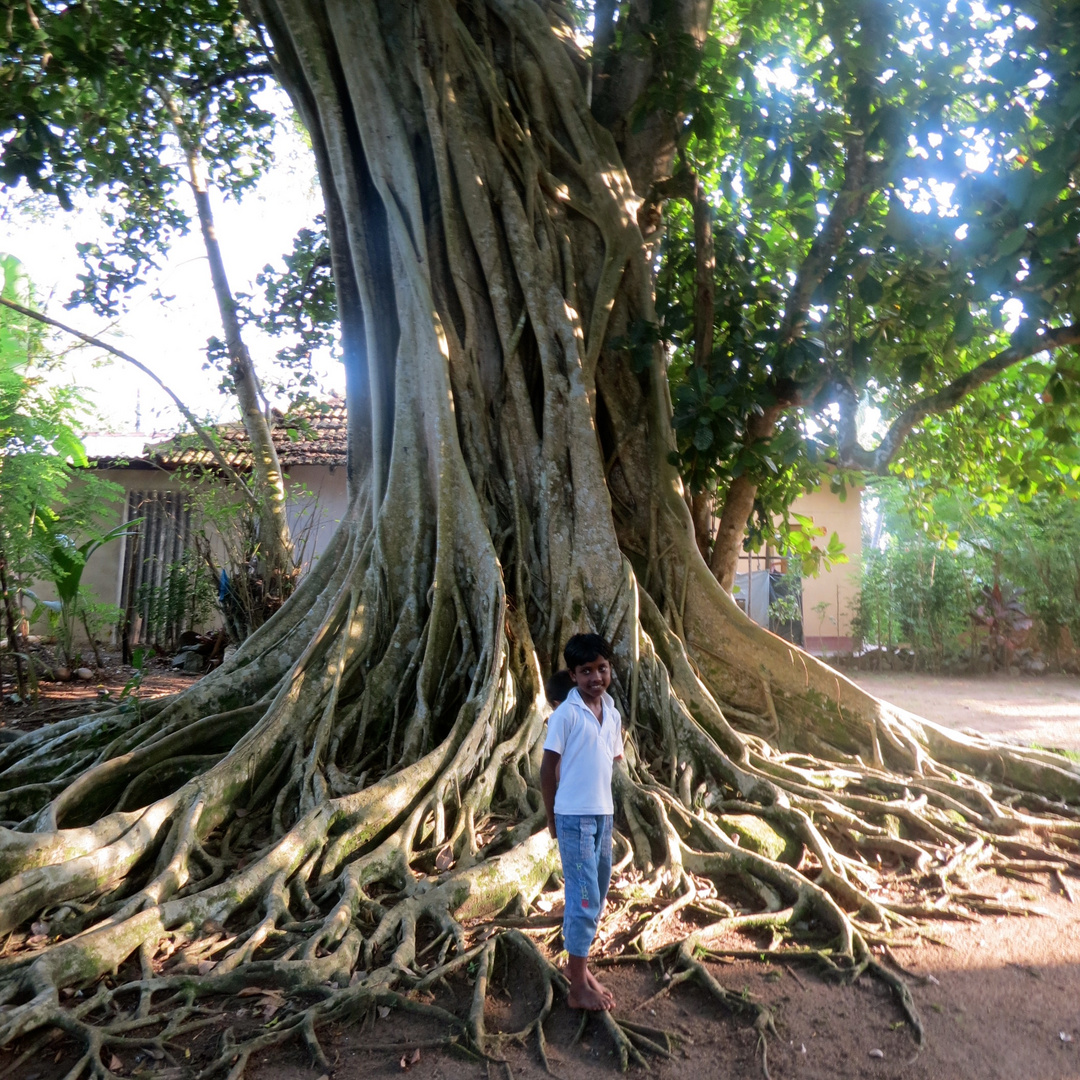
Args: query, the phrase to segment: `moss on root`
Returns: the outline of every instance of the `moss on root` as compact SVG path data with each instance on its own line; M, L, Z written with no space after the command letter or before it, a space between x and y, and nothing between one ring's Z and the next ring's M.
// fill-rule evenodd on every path
M741 846L774 861L797 865L801 859L803 847L797 838L781 833L762 818L751 814L725 814L719 816L718 826L738 841Z

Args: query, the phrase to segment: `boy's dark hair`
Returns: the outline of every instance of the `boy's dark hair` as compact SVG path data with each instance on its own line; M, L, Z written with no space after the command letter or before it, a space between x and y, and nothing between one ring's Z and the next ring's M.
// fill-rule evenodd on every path
M564 648L564 658L568 668L571 672L579 666L593 662L600 658L610 661L614 658L611 645L600 635L593 633L573 635L567 642Z
M575 684L568 669L562 669L552 674L545 684L545 694L550 704L554 706L560 704L566 700L570 690L574 688Z

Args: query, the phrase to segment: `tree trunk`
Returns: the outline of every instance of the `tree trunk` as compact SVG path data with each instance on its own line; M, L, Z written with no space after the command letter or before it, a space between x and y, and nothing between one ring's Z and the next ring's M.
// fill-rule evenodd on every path
M332 544L286 606L217 670L181 697L27 736L0 755L0 816L14 827L0 836L0 933L50 910L52 943L24 968L0 969L0 1000L19 1001L0 1022L0 1043L61 1020L58 988L88 984L139 951L147 966L171 931L228 923L232 949L197 981L197 995L267 984L322 995L273 1032L225 1050L215 1065L238 1073L251 1050L302 1032L315 1048L314 1025L431 984L474 956L488 970L495 943L468 944L464 922L533 901L557 862L539 803L538 768L546 713L542 684L570 634L593 629L612 640L627 754L615 777L619 829L644 893L693 904L702 878L740 877L776 908L750 917L784 935L806 918L834 942L828 961L841 975L869 970L892 985L916 1030L918 1022L900 981L872 959L866 940L924 909L889 889L893 872L1028 830L1023 848L1080 869L1080 772L1064 758L948 732L882 704L812 657L751 623L719 585L698 550L682 486L668 458L673 443L663 356L639 373L605 344L636 320L653 321L652 277L636 215L639 203L609 133L590 113L572 34L534 0L263 1L258 10L272 36L282 77L311 133L325 189L341 305L355 449L367 433L367 459L353 462L353 507ZM762 1008L722 989L694 955L737 925L712 903L713 924L668 947L669 958L728 1006ZM732 844L724 813L762 817L806 856L775 860ZM548 987L562 985L526 937L507 935L499 946L528 957ZM631 1028L605 1020L622 1062L641 1056ZM477 979L478 1004L462 1038L483 1051L483 980ZM442 956L416 948L419 925L446 937ZM661 946L665 912L643 923L643 949ZM481 829L494 805L506 825Z
M706 373L710 371L714 340L715 306L715 251L712 229L712 206L700 178L693 177L691 193L694 224L695 274L694 339L693 362L695 368ZM715 501L712 492L694 492L691 498L690 506L694 533L699 550L706 561L710 558L713 539L713 521Z
M732 480L725 495L721 517L710 558L710 568L721 586L728 594L732 591L748 524L752 514L758 488L757 481L744 472ZM756 441L770 438L783 409L779 406L773 406L752 417L747 425L746 446L752 446Z
M209 190L198 147L188 132L174 101L166 97L177 134L185 153L190 185L193 193L229 359L229 374L251 450L255 494L259 502L261 561L265 569L267 589L285 589L286 596L293 574L293 550L287 514L284 478L268 420L263 410L262 391L237 318L237 306L229 284L215 226Z
M20 647L18 628L19 619L15 612L15 603L8 584L6 557L2 549L0 549L0 590L6 623L8 647L15 661L16 683L20 702L25 702L27 698L27 682L22 651Z

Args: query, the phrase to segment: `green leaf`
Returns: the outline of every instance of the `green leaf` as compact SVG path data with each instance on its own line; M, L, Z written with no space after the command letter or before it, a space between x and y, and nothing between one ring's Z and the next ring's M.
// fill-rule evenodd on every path
M921 352L909 354L903 357L900 363L900 380L906 385L912 385L918 382L921 377L926 354Z
M997 253L999 257L1003 257L1011 255L1020 250L1024 245L1028 238L1028 232L1026 227L1020 227L1005 235L998 245Z
M875 278L868 274L859 281L858 286L858 291L861 299L868 304L876 304L880 302L884 295L884 289L881 283Z

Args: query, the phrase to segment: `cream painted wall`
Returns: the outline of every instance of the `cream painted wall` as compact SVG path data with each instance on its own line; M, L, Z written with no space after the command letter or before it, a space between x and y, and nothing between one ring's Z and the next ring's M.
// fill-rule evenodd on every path
M338 525L344 518L348 507L346 470L344 466L312 466L295 466L287 475L288 484L296 486L290 493L288 505L289 525L295 544L307 565L325 549Z
M817 578L806 577L803 581L803 626L805 646L811 653L851 651L851 625L858 588L862 543L861 488L849 488L844 502L826 486L797 499L792 510L812 517L816 525L824 527L828 530L823 542L835 531L845 548L848 561L821 572ZM828 604L823 622L814 610L815 605L822 603Z

